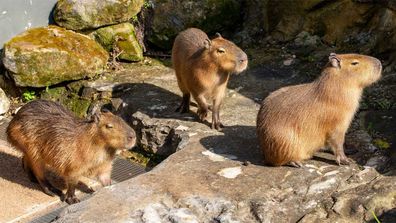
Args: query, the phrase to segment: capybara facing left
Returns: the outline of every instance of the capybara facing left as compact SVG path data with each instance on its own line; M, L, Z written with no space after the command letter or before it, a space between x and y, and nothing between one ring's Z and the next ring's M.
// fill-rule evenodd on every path
M103 186L111 184L110 176L112 167L112 162L118 149L128 149L134 147L136 140L136 136L134 130L123 121L122 119L108 111L96 112L90 120L77 118L69 111L59 104L55 102L43 100L37 100L28 103L22 107L11 121L7 129L8 141L19 150L23 152L23 165L25 170L33 179L37 180L45 193L52 196L56 195L63 196L62 191L52 185L46 178L44 174L46 170L50 170L63 178L66 184L67 191L65 197L65 201L70 204L80 202L75 195L75 188L82 176L96 176Z

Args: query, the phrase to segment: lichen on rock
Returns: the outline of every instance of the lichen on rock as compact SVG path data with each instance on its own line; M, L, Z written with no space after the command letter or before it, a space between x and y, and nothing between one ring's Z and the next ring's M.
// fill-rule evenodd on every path
M15 37L5 44L3 62L5 67L10 71L15 83L19 86L42 87L54 85L65 81L76 80L88 77L92 77L104 71L109 57L107 52L97 43L88 37L56 26L49 26L47 27L33 28Z
M143 0L103 0L99 1L93 0L59 0L54 11L54 18L57 24L63 27L74 30L80 30L91 29L127 21L137 14L140 10L143 4Z

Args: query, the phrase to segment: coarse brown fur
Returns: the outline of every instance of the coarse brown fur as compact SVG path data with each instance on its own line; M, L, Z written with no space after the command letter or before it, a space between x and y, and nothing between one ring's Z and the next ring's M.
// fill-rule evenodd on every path
M246 54L238 47L233 43L223 38L218 34L215 39L210 40L204 32L195 28L190 28L178 34L175 40L172 51L172 62L176 74L179 87L183 94L182 102L177 111L185 112L189 112L190 96L192 95L198 106L198 116L202 121L206 118L209 108L206 100L212 100L212 128L220 129L221 125L219 117L219 109L224 96L227 84L230 74L235 73L239 73L243 71L247 68L248 59Z
M110 178L112 163L117 149L128 149L134 146L136 139L134 130L130 127L120 118L109 112L99 112L95 114L91 120L80 119L75 117L72 113L57 103L44 100L38 100L27 103L20 109L10 123L7 129L8 141L18 149L23 152L23 165L26 172L41 185L44 192L52 196L56 194L61 196L63 192L51 185L45 177L45 170L50 170L54 172L64 179L66 183L67 191L65 199L67 203L75 203L79 201L74 194L75 188L82 176L96 176L103 185L109 185L111 182Z
M338 164L347 164L351 161L345 156L343 147L345 134L358 108L360 99L364 88L377 81L381 76L382 66L378 59L367 56L355 54L331 54L328 63L319 77L314 82L292 86L282 88L270 94L263 102L257 118L257 133L266 163L275 166L289 164L301 166L301 161L311 158L316 151L325 146L331 147L335 155Z

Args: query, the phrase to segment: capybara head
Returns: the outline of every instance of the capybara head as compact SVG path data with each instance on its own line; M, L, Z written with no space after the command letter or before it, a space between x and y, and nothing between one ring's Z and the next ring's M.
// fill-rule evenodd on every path
M95 113L93 117L94 122L97 124L98 130L98 136L105 142L107 146L113 149L118 149L123 150L132 148L136 142L136 135L134 130L123 120L119 117L111 113L110 111L105 110L100 112Z
M377 81L381 77L382 67L381 62L377 59L373 57L363 55L355 54L339 54L331 53L329 57L329 62L325 69L330 69L333 76L334 75L340 75L341 79L350 83L356 83L358 86L363 88Z
M242 72L247 68L248 62L248 58L245 52L243 51L237 46L232 42L225 39L218 33L215 38L211 40L207 39L205 42L205 48L212 62L216 64L218 68L225 72L238 74Z

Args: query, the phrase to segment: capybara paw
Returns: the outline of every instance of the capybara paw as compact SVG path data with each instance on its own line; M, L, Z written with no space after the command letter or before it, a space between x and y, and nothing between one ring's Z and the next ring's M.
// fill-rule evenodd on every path
M197 113L199 117L200 120L203 121L204 121L208 114L208 109L198 109Z
M72 204L79 203L80 201L75 195L73 196L68 196L65 198L65 202L69 204L69 205Z
M349 158L344 155L337 155L336 157L336 161L338 165L348 165L354 162L353 161L353 160Z
M214 129L219 130L217 131L221 131L224 126L221 122L212 122L211 128Z
M99 176L99 180L102 185L102 186L106 187L104 186L110 186L112 183L112 181L110 177L103 176Z
M54 197L52 196L56 196L57 195L53 192L47 187L42 187L43 192L48 195Z
M287 164L287 165L292 167L299 168L303 167L303 166L302 162L298 161L292 161Z

